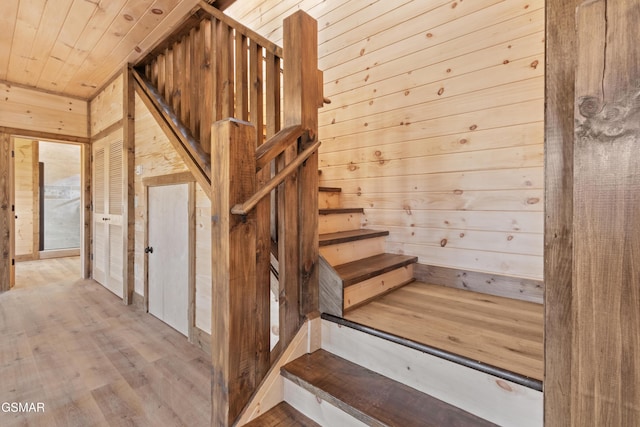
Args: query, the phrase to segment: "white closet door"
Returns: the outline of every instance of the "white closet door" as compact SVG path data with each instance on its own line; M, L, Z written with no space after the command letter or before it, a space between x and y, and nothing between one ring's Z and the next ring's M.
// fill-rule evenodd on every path
M123 298L124 250L124 239L122 226L124 185L123 176L123 144L121 140L97 143L93 146L93 232L93 278L119 297Z
M184 184L149 187L148 194L148 290L149 312L183 334L188 335L189 246L189 184Z

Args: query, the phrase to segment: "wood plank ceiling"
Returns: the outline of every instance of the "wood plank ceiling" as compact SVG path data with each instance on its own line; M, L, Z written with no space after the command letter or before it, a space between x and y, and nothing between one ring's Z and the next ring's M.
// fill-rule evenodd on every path
M168 33L198 4L200 0L1 0L0 13L0 81L16 84L56 93L88 99L128 62L135 62ZM207 1L222 9L232 2L227 0Z

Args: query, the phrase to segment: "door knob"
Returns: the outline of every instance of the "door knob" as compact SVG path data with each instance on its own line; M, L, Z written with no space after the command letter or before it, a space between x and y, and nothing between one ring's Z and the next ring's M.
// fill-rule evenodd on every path
M151 246L147 247L144 250L145 253L153 253L153 247L149 247Z

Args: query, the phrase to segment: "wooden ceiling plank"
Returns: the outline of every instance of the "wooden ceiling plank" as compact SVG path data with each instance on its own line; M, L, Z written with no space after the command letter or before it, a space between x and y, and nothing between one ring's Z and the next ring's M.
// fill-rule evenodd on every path
M67 18L72 4L74 0L56 0L56 2L48 1L45 6L41 21L36 34L29 57L33 59L29 63L25 79L25 83L29 86L36 86L53 48L53 46L61 31L64 23Z
M78 83L84 83L90 86L100 86L101 82L86 78L97 68L102 67L106 64L121 63L121 57L110 55L113 50L131 31L135 29L141 19L147 14L154 15L151 11L154 0L140 0L134 1L128 0L102 36L96 43L94 48L89 51L82 64L75 70L75 74L71 78L71 82Z
M65 64L70 54L91 18L97 10L97 4L82 0L75 0L70 9L62 29L55 42L37 84L38 88L49 90L56 92L62 92L62 87L57 83L57 78Z
M151 30L159 26L164 26L168 13L177 6L180 0L156 0L144 10L132 16L138 19L133 21L133 26L124 36L119 38L117 44L109 46L97 46L95 51L91 52L87 58L87 66L80 68L73 79L88 82L100 82L106 80L113 74L121 70L128 61L129 57L133 56L135 60L143 51L137 46ZM152 10L162 10L163 14L155 14ZM111 61L105 62L105 58L111 58ZM138 53L135 48L140 49Z
M58 76L57 81L63 92L68 92L67 88L76 70L81 67L85 59L95 47L97 43L112 24L114 20L120 17L120 13L127 0L114 0L107 2L100 2L96 11L87 24L76 44L68 57L65 65ZM73 82L74 86L88 84L85 82ZM95 90L100 85L96 84L88 86Z
M12 41L13 41L17 15L18 11L19 0L3 0L3 10L0 14L0 28L4 29L0 33L0 80L6 80L7 76L9 60L11 52Z
M33 45L41 20L46 0L21 0L19 5L12 47L12 53L9 60L7 76L7 80L19 83L24 84L28 66L31 61L29 54Z

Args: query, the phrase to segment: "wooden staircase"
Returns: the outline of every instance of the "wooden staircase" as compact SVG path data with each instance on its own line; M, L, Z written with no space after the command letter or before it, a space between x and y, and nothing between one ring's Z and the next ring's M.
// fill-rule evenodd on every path
M319 187L319 219L318 224L321 261L320 286L320 311L341 317L345 312L413 281L413 264L417 262L417 257L385 253L385 239L389 232L385 230L374 230L361 228L364 212L362 208L343 208L340 198L341 189L332 187Z

